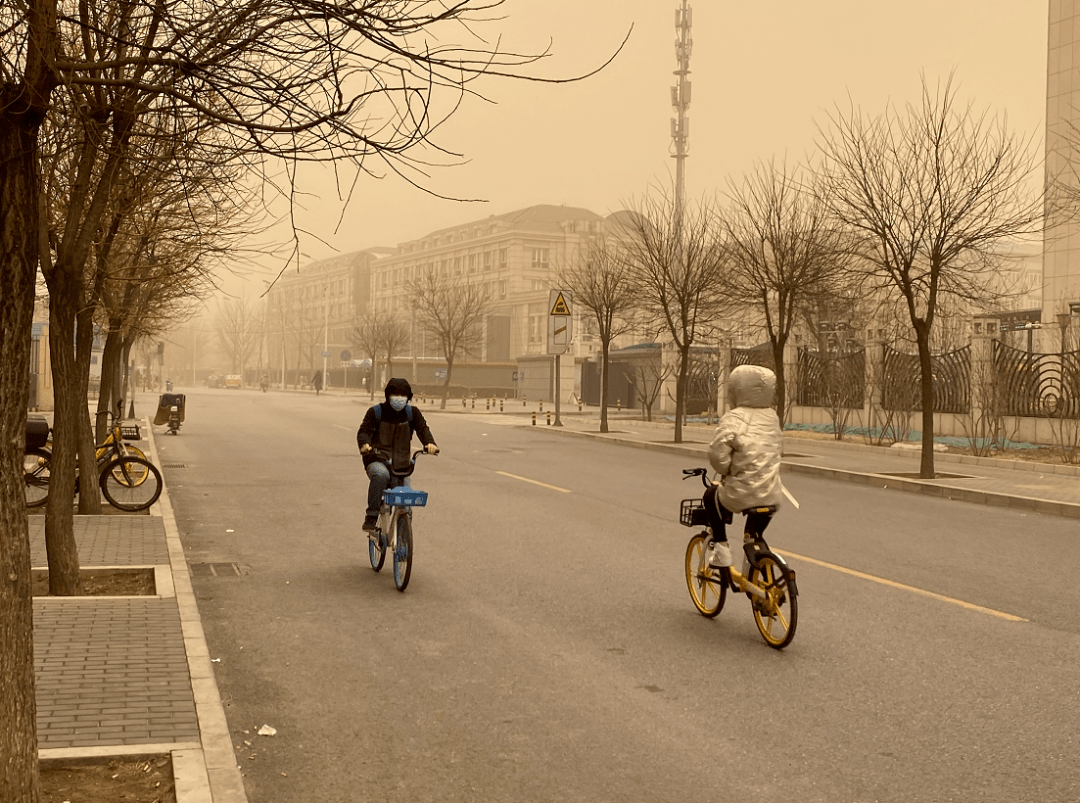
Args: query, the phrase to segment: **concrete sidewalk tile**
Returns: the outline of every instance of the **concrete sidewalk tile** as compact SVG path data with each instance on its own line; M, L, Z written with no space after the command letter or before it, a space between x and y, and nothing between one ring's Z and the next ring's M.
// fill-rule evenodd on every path
M176 799L176 803L216 803L212 795L209 777L201 749L189 749L171 751Z
M208 769L214 803L247 803L246 793L244 788L241 774L234 761L233 765L228 769L216 769L212 768ZM183 803L179 799L176 803Z

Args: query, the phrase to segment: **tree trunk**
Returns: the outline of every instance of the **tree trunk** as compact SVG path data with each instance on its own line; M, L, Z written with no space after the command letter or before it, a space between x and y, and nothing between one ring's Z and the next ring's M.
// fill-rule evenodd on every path
M684 346L680 346L679 371L677 379L674 442L679 443L683 442L683 420L686 401L685 390L689 365L689 359L690 343L688 338Z
M12 110L25 108L25 100L13 98L10 88L0 88L0 265L0 296L5 300L0 306L0 578L0 718L0 799L8 803L38 803L41 794L38 773L30 552L22 473L22 461L28 394L31 333L37 266L37 226L38 183L35 160L37 126Z
M449 394L449 390L452 376L453 360L453 355L449 355L447 358L447 374L444 383L443 392L440 409L445 409L446 407Z
M932 364L929 343L929 333L917 328L916 333L920 366L920 373L922 413L922 435L920 473L921 479L935 479L935 473L933 385Z
M74 354L76 306L64 275L58 270L50 283L50 345L55 407L49 495L46 507L46 547L49 571L50 594L61 596L79 595L80 591L78 555L73 533L73 505L80 422L79 417L86 417L85 402L80 412L71 385L76 374ZM97 492L93 474L82 477L81 490L90 493Z
M123 367L121 360L123 355L123 338L119 330L110 325L102 355L102 364L100 388L97 409L99 413L107 410L124 417L122 385ZM98 416L96 423L96 437L99 443L106 435L102 430L104 416Z
M608 414L608 404L607 400L608 394L609 364L610 338L602 339L602 357L600 399L600 432L605 433L609 432Z
M782 429L786 421L787 404L786 393L786 374L784 362L784 351L786 343L786 339L777 338L772 340L772 349L774 361L774 370L776 378L776 409Z

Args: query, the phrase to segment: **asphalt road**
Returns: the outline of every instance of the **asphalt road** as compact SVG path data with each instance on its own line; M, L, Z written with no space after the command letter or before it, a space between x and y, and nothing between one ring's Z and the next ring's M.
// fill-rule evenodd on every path
M687 595L682 566L689 530L678 526L678 501L701 491L680 477L688 458L566 437L494 416L431 413L428 418L444 454L422 459L413 482L431 496L415 518L416 558L409 590L397 593L388 567L374 574L360 530L366 484L353 436L368 403L366 398L198 389L188 394L186 423L178 437L159 436L157 442L251 803L310 803L314 801L829 801L1075 801L1080 799L1080 618L1080 547L1075 522L787 474L786 482L803 507L785 509L769 530L770 544L787 553L800 578L800 617L796 641L782 653L768 648L756 631L747 600L735 597L715 621L698 616ZM274 738L254 735L263 723L278 729Z

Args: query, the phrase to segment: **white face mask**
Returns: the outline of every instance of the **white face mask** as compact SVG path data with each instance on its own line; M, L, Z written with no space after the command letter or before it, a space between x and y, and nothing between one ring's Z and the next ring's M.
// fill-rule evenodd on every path
M389 397L389 402L392 408L396 411L400 411L404 409L407 403L407 397L405 396L393 395Z

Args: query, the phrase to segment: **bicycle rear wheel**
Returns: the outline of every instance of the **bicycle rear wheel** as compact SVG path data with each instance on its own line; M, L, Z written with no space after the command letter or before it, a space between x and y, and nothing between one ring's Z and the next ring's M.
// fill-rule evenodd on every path
M147 509L159 498L163 485L161 474L155 465L141 458L127 456L118 458L106 465L102 471L99 482L101 490L107 501L115 508L130 512L135 512Z
M24 457L24 478L26 503L29 508L42 506L47 502L49 491L49 482L51 470L51 453L46 450L38 448L26 450Z
M395 585L399 591L404 591L408 584L411 573L411 566L413 558L413 544L411 522L411 514L401 514L398 519L397 526L397 542L393 557L393 564Z
M722 609L726 598L727 584L720 578L718 570L707 565L706 558L707 539L703 533L691 537L687 547L685 561L686 580L692 601L701 614L710 618L715 617Z
M386 554L386 537L379 531L368 533L369 560L374 571L379 572L383 566Z
M793 640L798 619L797 592L794 575L781 558L772 552L762 551L757 554L756 566L751 567L748 580L766 591L766 599L752 598L754 618L761 635L770 646L781 650Z

